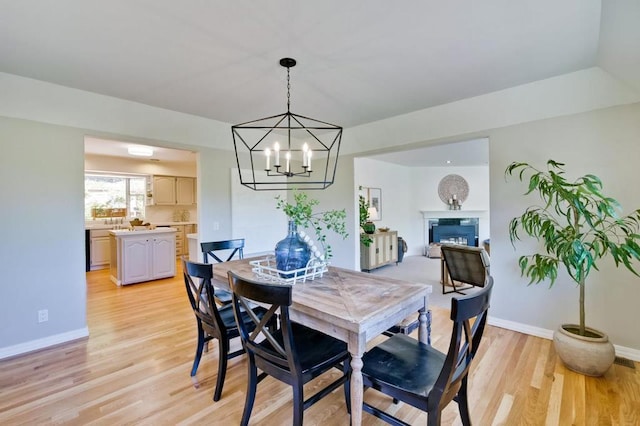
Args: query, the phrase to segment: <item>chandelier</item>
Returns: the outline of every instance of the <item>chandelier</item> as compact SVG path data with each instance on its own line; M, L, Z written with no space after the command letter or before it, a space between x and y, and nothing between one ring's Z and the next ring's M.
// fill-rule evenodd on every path
M241 184L255 190L324 189L334 183L342 134L342 127L311 118L292 113L290 109L290 69L297 64L293 58L282 58L279 64L287 69L287 109L286 113L255 120L232 126L233 141L240 180Z

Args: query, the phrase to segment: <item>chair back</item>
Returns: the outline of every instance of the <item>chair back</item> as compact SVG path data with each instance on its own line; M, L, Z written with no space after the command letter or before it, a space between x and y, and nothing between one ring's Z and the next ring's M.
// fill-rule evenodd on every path
M486 285L489 278L489 258L484 249L477 247L448 244L441 245L441 252L452 280L477 286L482 287Z
M472 362L478 349L485 327L493 284L493 279L490 275L483 289L474 294L458 298L453 298L451 304L451 318L453 325L451 339L445 362L432 391L429 396L429 401L443 408L457 395L463 381L467 376ZM435 410L439 407L429 407L429 411Z
M197 319L204 331L213 336L220 338L227 332L215 302L215 291L211 281L213 277L213 268L211 264L205 264L189 261L184 258L182 260L184 281L189 300L194 313ZM193 282L195 277L197 282Z
M243 259L243 250L245 243L245 239L233 239L229 240L226 240L210 242L201 242L201 250L203 254L204 263L209 263L208 257L211 256L216 261L221 263L223 262L230 261L237 253L239 259ZM232 250L225 261L223 260L214 253L215 251Z
M229 270L228 274L230 286L233 292L233 308L237 319L242 311L247 311L252 318L255 327L252 331L248 324L239 323L240 335L246 351L249 355L254 357L257 367L268 374L280 379L300 372L300 366L296 354L291 323L289 315L289 307L292 303L292 286L264 283L241 278ZM267 309L267 313L260 319L251 313L249 307L253 304L259 304ZM270 318L276 314L280 315L280 328L276 330L270 330L267 326ZM263 343L265 338L268 344Z

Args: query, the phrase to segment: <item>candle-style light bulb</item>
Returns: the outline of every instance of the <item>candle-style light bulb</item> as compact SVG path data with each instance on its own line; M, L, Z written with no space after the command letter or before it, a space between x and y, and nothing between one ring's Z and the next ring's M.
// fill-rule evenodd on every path
M308 169L307 167L307 172L311 172L312 171L311 167L312 151L310 148L307 153L307 163Z
M280 167L280 147L279 142L275 142L274 146L275 158L274 164L276 167Z
M308 144L306 143L305 142L302 148L303 152L302 166L304 167L308 166Z
M286 154L286 173L289 173L290 171L290 164L291 154L289 150Z
M266 150L265 148L266 164L265 170L269 171L270 169L270 156L271 152L269 148L267 148Z

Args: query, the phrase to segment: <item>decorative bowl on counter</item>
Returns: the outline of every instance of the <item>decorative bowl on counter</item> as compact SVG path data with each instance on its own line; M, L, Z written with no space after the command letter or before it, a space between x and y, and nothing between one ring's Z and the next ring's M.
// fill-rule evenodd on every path
M377 229L381 232L387 232L391 229L387 227L382 227Z
M135 219L134 219L129 222L131 226L141 226L143 225L143 221L137 218Z

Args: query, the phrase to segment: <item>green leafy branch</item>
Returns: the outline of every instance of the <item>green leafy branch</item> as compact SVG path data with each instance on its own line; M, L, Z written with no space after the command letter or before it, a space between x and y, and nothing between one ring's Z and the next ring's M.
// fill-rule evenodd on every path
M317 240L322 245L326 260L332 258L332 251L331 246L326 243L326 237L325 230L332 231L346 239L348 235L345 222L346 218L346 213L345 209L339 210L331 210L314 213L313 208L319 204L318 200L309 198L307 194L303 192L293 191L294 203L290 203L279 195L275 197L277 201L276 209L281 209L296 225L305 229L313 229Z

